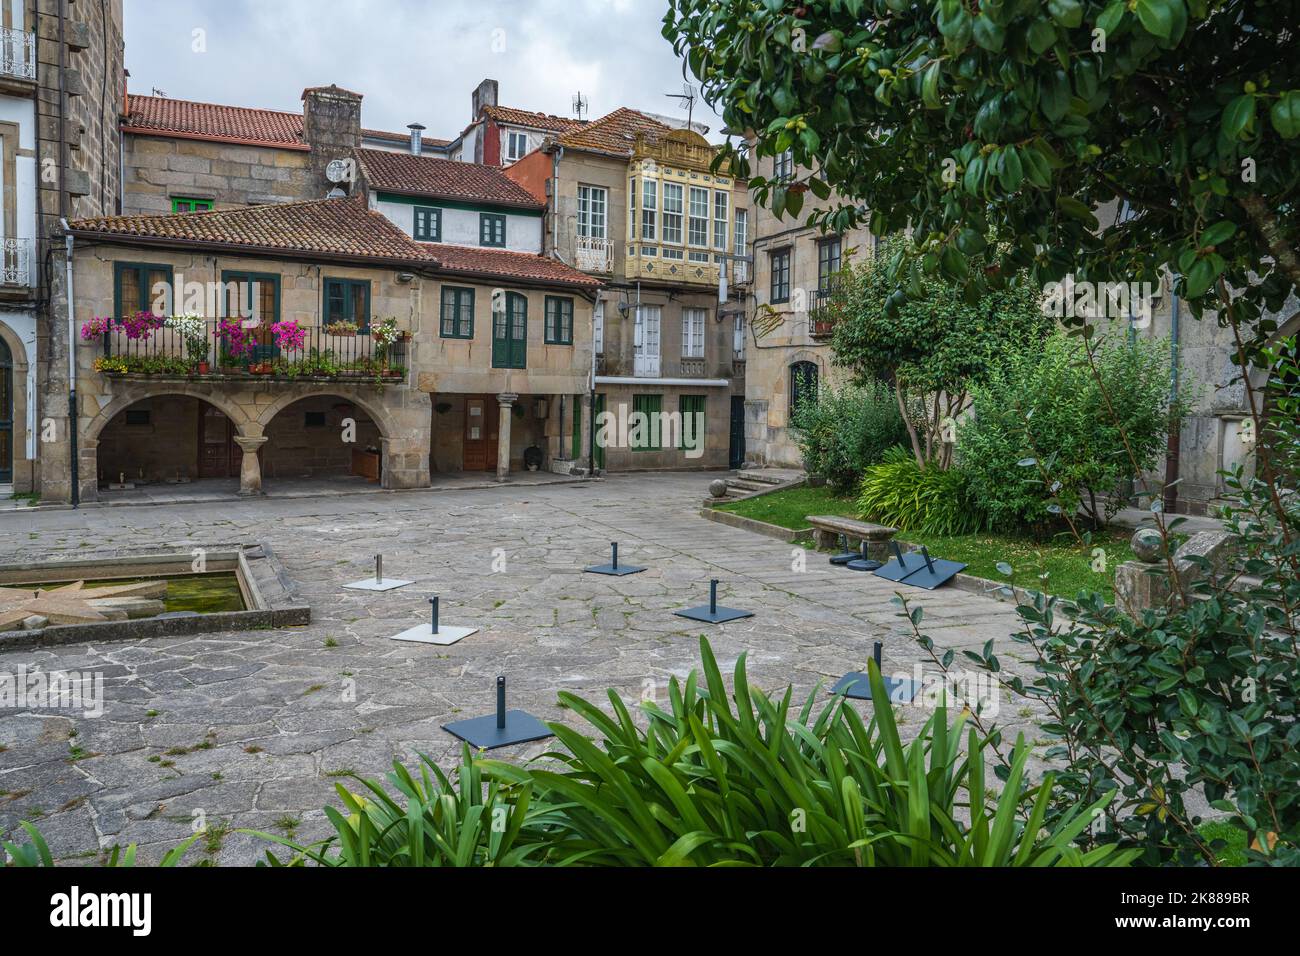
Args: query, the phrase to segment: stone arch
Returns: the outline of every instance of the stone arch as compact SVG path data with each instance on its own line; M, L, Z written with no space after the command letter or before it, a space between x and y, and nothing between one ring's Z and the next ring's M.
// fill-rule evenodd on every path
M264 433L265 429L278 414L290 406L305 399L320 397L337 397L356 405L364 411L376 425L385 441L393 439L398 432L388 410L382 402L358 394L359 390L323 383L317 386L293 388L276 397L270 404L263 407L254 423L258 434Z
M110 421L124 410L143 400L178 395L194 398L213 406L222 412L234 423L240 434L248 434L250 426L256 424L254 417L241 405L219 391L182 383L168 383L153 385L131 385L116 396L83 426L82 432L84 441L95 441Z

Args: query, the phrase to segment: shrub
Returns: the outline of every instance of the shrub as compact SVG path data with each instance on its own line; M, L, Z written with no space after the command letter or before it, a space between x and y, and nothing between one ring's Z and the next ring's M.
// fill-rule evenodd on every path
M914 457L904 449L895 449L885 453L883 462L866 468L860 488L859 509L863 517L892 526L900 530L947 536L970 533L978 529L982 519L968 491L965 473L955 468L944 470L934 465L921 468Z
M1145 340L1086 343L1060 332L1048 340L1040 355L1024 351L1011 354L973 390L974 412L958 425L957 458L969 481L969 487L991 530L1005 530L1041 523L1053 514L1073 515L1082 508L1096 526L1106 523L1126 502L1117 492L1122 482L1154 468L1162 456L1170 417L1182 413L1170 403L1167 343Z
M791 422L809 473L825 476L839 492L856 488L867 466L880 462L888 449L907 444L908 433L891 388L879 383L871 383L863 387L851 386L838 389L823 387L815 397L798 404Z

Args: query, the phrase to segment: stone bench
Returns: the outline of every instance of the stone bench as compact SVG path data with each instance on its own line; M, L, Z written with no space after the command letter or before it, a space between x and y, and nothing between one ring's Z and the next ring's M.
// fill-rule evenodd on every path
M813 529L817 548L827 549L837 547L841 534L851 542L866 542L868 556L873 559L884 561L890 557L888 550L889 543L898 532L895 528L840 516L809 516L805 519Z

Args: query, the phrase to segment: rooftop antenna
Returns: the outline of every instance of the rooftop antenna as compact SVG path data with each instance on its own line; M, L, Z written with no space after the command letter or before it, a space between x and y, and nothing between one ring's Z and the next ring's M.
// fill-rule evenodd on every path
M687 129L693 129L693 107L697 97L696 91L691 84L685 83L683 86L683 92L679 94L664 94L669 98L676 99L683 103L688 113L688 120Z
M572 99L572 107L578 121L584 121L584 115L588 112L589 106L587 98L579 91Z
M167 98L167 94L163 91L155 87L151 87L151 95L156 97Z

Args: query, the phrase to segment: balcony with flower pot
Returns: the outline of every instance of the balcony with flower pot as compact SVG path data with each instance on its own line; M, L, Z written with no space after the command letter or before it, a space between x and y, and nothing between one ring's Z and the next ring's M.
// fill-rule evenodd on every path
M318 382L323 381L381 385L402 383L406 377L409 334L397 328L395 319L374 320L366 329L341 321L325 327L299 325L293 320L250 326L240 318L211 320L193 315L162 317L145 311L128 317L95 317L81 325L82 342L101 345L102 353L94 359L93 369L111 378L155 378L215 381Z

